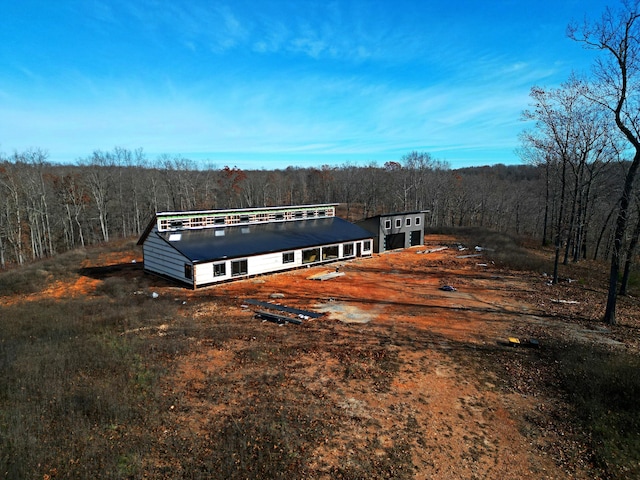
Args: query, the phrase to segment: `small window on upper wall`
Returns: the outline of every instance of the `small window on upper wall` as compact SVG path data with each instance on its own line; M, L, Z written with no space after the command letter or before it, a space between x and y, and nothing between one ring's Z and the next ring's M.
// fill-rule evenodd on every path
M421 218L420 217L416 217L415 220L415 225L420 225L421 222Z
M400 219L396 219L395 224L396 228L400 228L402 225L402 220Z
M407 227L411 226L411 218L406 218L405 221L405 226L407 226Z
M391 220L385 220L384 228L388 230L389 229L391 228Z

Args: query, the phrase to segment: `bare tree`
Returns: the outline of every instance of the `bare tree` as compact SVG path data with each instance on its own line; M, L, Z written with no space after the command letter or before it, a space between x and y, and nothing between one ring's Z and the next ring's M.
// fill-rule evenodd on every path
M612 249L609 285L604 321L609 324L616 324L616 310L618 279L623 252L623 243L627 228L629 210L634 182L640 163L640 0L624 0L620 10L616 11L607 8L599 21L593 23L586 21L581 25L569 25L568 36L588 48L602 51L606 54L596 61L594 71L595 81L589 96L595 101L610 111L618 128L630 145L633 157L626 172L622 194L620 198Z
M109 242L109 218L111 213L109 207L112 202L113 192L113 181L112 177L113 173L113 164L111 156L104 152L97 150L89 157L79 161L80 166L86 167L86 177L87 187L93 200L97 212L102 241Z
M525 132L523 138L526 144L541 152L541 157L547 161L560 166L560 194L556 219L554 240L555 248L553 283L558 283L558 267L561 247L564 241L568 241L565 213L567 197L567 172L570 163L575 153L576 135L574 122L578 112L577 106L580 96L580 92L574 88L546 89L538 87L533 87L530 95L533 100L533 109L524 111L524 119L536 121L537 130L532 132Z

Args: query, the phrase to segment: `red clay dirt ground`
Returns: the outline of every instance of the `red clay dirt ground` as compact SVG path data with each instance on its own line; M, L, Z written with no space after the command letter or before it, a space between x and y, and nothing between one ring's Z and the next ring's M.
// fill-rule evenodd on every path
M614 330L563 320L563 312L582 307L595 317L600 309L581 304L605 300L600 294L592 297L569 286L562 291L546 285L544 277L501 270L469 250L459 252L452 237L427 236L427 245L360 259L252 278L192 291L158 280L151 282L154 293L183 302L182 314L210 326L211 336L195 336L187 353L178 357L163 382L167 397L172 400L160 432L156 455L147 461L149 471L168 468L177 476L185 472L184 459L172 457L171 442L192 438L202 453L194 453L194 462L204 461L219 448L221 436L234 429L246 431L246 447L259 436L273 438L275 452L288 448L289 462L281 464L305 478L571 478L588 479L599 475L589 463L587 450L573 430L566 406L544 382L546 369L541 357L548 339L565 336L593 344L637 350L637 341L621 338ZM319 318L303 319L301 324L280 325L258 319L249 298L325 314ZM50 294L68 296L90 292L100 280L82 277L73 285L58 285ZM507 339L535 334L540 341L540 349L510 347ZM236 458L238 444L228 444L229 467L254 457ZM310 277L337 269L343 275L321 282ZM133 333L162 335L172 328L170 321L156 332L142 331ZM276 433L260 425L260 414L279 424L270 426ZM124 259L104 258L102 266ZM457 291L441 291L443 285L452 285ZM268 451L256 458L269 461ZM139 250L131 255L141 261ZM141 275L139 269L126 275Z
M552 334L582 336L583 341L620 345L611 331L562 322L562 308L572 308L580 302L554 297L544 279L501 271L477 257L458 258L474 251L458 251L452 238L430 236L426 246L327 265L238 281L188 293L172 287L157 290L160 294L187 297L194 316L238 326L238 337L226 342L200 343L178 363L167 384L174 396L180 397L184 414L176 413L174 430L197 430L217 418L238 416L246 394L259 403L261 393L244 391L246 379L256 375L269 375L278 381L268 384L268 394L296 404L287 392L305 391L318 399L330 414L325 420L331 428L311 446L305 471L315 478L374 476L397 478L594 478L584 447L573 437L571 425L563 424L564 405L539 384L541 377L524 366L536 363L539 350L509 347L507 338L533 332L541 334L541 342ZM248 298L324 313L323 317L283 326L254 318L254 306L244 302ZM237 360L250 351L252 342L269 342L275 356L291 347L297 354L285 364L267 356L244 362ZM321 273L333 271L337 266L343 275L324 281L309 279ZM215 393L210 377L214 374L226 388ZM448 249L424 253L443 245L452 245ZM455 286L456 291L441 291L443 285ZM553 317L546 314L551 303L555 311Z

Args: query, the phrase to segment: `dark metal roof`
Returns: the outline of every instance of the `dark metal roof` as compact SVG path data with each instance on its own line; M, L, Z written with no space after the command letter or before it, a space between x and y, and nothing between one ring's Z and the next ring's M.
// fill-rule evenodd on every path
M371 238L371 233L358 226L337 217L236 226L190 230L159 232L157 234L183 255L194 262L205 262L220 259L245 257L274 252L293 250L331 244L367 239Z

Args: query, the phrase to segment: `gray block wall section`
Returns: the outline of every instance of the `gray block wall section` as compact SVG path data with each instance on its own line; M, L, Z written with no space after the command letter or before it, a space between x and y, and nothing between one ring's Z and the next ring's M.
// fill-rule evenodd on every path
M355 223L374 235L374 253L380 253L390 250L401 248L408 248L412 246L421 245L424 243L424 234L425 212L405 212L381 215L365 219Z

